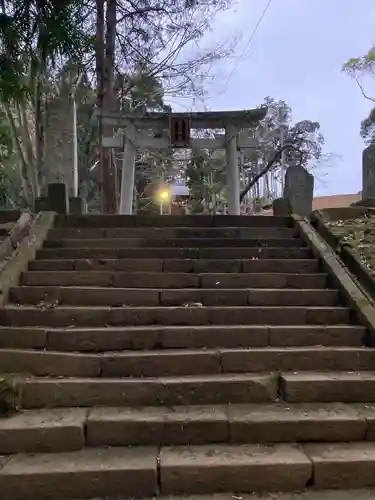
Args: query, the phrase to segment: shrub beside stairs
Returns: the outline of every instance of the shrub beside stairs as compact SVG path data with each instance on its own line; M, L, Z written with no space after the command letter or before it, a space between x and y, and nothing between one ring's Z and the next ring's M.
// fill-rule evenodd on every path
M373 306L310 225L297 218L261 217L199 217L54 216L43 213L8 265L17 273L2 290L9 299L0 310L0 410L9 414L0 419L0 500L25 500L115 498L223 494L222 499L256 498L253 492L262 492L262 498L347 500L375 498L370 488L375 486L375 352L373 338L375 319Z

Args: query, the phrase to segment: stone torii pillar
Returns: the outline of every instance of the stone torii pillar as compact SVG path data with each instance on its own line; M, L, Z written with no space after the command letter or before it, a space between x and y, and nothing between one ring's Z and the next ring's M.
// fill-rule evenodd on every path
M227 126L225 133L226 163L226 175L227 189L228 215L240 215L240 189L239 168L237 146L237 129L233 126Z
M133 211L134 186L135 170L136 146L134 142L134 131L130 131L128 127L128 134L123 136L124 145L121 180L119 214L126 215L132 215Z

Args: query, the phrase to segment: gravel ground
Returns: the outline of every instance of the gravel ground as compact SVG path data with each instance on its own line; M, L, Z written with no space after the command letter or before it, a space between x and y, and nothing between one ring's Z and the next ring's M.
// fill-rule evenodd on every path
M330 221L326 221L326 223L334 234L340 238L341 242L349 244L359 256L362 263L366 265L371 273L371 274L375 276L375 216L367 216L366 216L344 220Z

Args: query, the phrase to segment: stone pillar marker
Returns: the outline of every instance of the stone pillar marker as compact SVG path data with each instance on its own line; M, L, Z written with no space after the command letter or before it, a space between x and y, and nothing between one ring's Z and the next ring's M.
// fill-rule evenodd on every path
M131 137L124 137L124 149L122 166L121 185L121 189L119 214L131 215L133 211L134 184L135 172L135 168L136 148L132 138L134 138L134 131Z
M87 213L87 206L86 201L82 198L78 196L76 197L70 197L69 202L69 212L74 215L81 215Z
M49 209L58 213L59 214L67 214L69 211L69 201L68 194L65 183L49 183L47 187L48 188L47 195Z
M287 169L285 177L285 184L283 198L287 198L289 200L292 213L305 217L310 215L312 211L312 205L314 189L314 176L308 172L305 168L299 165L292 165Z
M240 185L238 161L237 144L237 129L232 126L227 126L225 135L226 147L226 178L227 184L228 206L228 215L240 215L240 203L239 199L240 195Z
M368 147L363 150L362 159L362 201L370 198L375 198L375 141L368 146Z

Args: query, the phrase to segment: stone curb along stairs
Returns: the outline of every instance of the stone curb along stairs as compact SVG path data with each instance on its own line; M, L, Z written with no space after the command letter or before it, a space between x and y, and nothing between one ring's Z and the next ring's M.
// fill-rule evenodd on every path
M16 387L22 410L0 419L0 500L48 500L169 496L226 494L225 498L320 499L375 498L375 403L375 352L373 338L375 330L375 309L347 272L337 257L307 221L298 217L168 216L159 217L103 216L60 216L47 212L39 214L29 232L0 274L2 306L0 310L0 373Z

